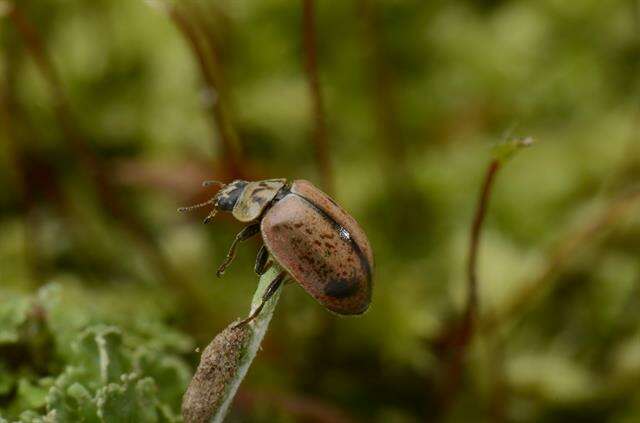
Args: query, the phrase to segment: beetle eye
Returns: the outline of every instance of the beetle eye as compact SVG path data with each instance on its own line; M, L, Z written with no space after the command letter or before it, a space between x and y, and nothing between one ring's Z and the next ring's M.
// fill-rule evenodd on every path
M215 198L216 198L215 206L220 210L227 211L231 211L234 207L238 199L246 186L249 183L245 181L235 181L219 191Z
M348 241L351 237L350 233L344 228L341 227L339 231L339 234L340 238L346 241Z

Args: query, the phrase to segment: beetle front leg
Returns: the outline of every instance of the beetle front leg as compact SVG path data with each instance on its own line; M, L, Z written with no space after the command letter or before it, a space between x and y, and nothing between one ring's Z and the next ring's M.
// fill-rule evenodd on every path
M245 227L242 231L237 234L233 242L230 247L225 259L218 269L216 274L220 278L224 273L227 267L228 267L235 257L237 244L242 241L249 239L254 236L260 232L260 224L256 223Z
M265 291L262 297L261 303L256 308L248 317L234 325L234 329L240 327L250 322L256 318L259 314L268 300L275 294L282 284L283 281L287 275L286 271L281 271L274 279L269 285Z
M260 276L266 272L270 266L269 253L265 245L262 245L257 255L254 269L256 274Z

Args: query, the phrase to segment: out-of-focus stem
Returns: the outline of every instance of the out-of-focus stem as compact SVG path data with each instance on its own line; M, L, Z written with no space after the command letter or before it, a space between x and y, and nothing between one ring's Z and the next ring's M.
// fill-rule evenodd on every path
M477 263L481 233L496 175L501 167L500 159L494 159L488 166L475 211L473 222L471 227L467 269L467 299L464 313L451 345L452 356L448 366L443 394L443 400L445 407L452 401L459 386L464 357L474 335L478 311L478 296Z
M558 273L570 260L574 256L600 233L617 222L637 206L640 201L640 190L634 190L615 199L600 213L596 217L568 235L549 253L545 265L536 277L530 280L520 291L502 310L483 319L480 323L480 330L485 331L493 331L500 323L512 321L515 317L524 313L533 302L538 299L542 292L549 289L554 275Z
M360 16L363 22L363 33L364 47L368 54L368 62L365 68L371 72L370 77L373 99L373 105L378 132L384 154L386 170L385 175L389 176L389 186L398 187L397 180L407 181L406 168L406 155L400 129L398 124L393 92L393 81L392 72L385 58L379 33L378 17L376 7L371 0L359 0L358 4Z
M3 47L4 72L0 77L0 134L4 134L10 165L13 171L14 181L13 185L19 197L20 207L24 216L23 227L25 262L30 274L33 286L37 286L40 279L39 264L40 260L37 242L39 226L34 211L35 203L32 194L27 186L27 172L25 164L26 160L18 138L18 132L15 127L15 114L16 104L14 88L15 84L15 68L14 64L15 54L15 46L8 45Z
M477 256L478 257L481 232L485 218L495 177L500 168L501 164L498 160L493 160L490 164L487 170L476 209L470 236L470 242L468 255L467 276L467 291L468 293L465 313L462 326L466 335L465 339L468 343L473 335L478 310Z
M187 13L185 8L166 2L166 9L173 23L184 37L197 61L205 89L204 103L212 118L210 121L213 128L219 135L222 147L223 157L226 173L229 178L243 178L245 173L242 164L242 152L241 143L231 119L231 115L225 101L226 96L222 94L221 69L214 48L202 32L201 21L193 18Z
M329 194L334 194L334 184L331 165L330 148L327 132L326 116L318 69L315 2L314 0L302 0L303 11L302 16L302 33L303 45L304 67L309 93L312 105L312 111L314 123L312 138L314 146L316 160L319 170L322 188Z
M122 203L116 190L108 176L104 164L88 142L80 133L74 124L70 108L62 82L46 50L44 42L36 27L32 24L24 12L14 3L8 3L7 15L35 62L49 89L54 106L55 115L76 159L95 187L100 205L111 214L115 223L125 231L137 245L158 275L165 280L166 285L179 295L180 300L184 301L198 316L206 316L210 314L209 309L197 287L180 276L156 244L151 233L146 229L145 224L126 207Z
M50 91L56 117L65 136L69 142L74 152L84 168L97 178L99 171L97 158L93 155L91 149L86 141L79 134L72 122L68 102L60 78L47 53L42 39L36 28L21 9L15 3L10 3L7 7L7 15L35 62Z
M488 165L475 209L473 221L471 226L467 266L467 298L464 313L460 322L449 331L445 352L448 357L445 375L444 385L441 395L442 410L446 412L454 401L460 388L460 382L465 356L473 340L477 325L479 304L478 291L477 262L480 246L481 234L495 181L497 174L504 164L520 150L533 144L533 138L527 138L507 140L498 144L494 148L492 161Z

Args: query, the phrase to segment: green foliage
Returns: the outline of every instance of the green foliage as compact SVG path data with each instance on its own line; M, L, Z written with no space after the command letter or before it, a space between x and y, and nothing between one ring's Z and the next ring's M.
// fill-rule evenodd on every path
M162 327L151 337L133 323L126 327L103 324L60 326L61 321L69 318L62 306L64 302L57 285L45 286L35 297L13 294L0 301L0 314L6 316L3 321L4 340L0 346L0 355L6 358L0 382L0 395L9 400L4 417L25 422L108 422L134 421L138 422L177 422L180 400L189 379L190 371L182 357L191 343L167 327ZM65 334L53 331L54 327L64 327L64 331L75 334L69 350L52 347L67 340ZM48 342L33 342L39 337L46 338ZM176 338L182 342L176 344L170 342ZM42 358L42 362L31 361Z

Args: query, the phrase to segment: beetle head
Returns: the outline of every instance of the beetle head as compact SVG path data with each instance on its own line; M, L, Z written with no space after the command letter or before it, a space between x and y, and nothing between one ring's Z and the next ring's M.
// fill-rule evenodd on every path
M249 182L242 180L236 180L228 184L223 186L218 192L213 199L215 208L219 210L231 212L236 204L240 196Z
M245 188L248 182L243 180L236 180L228 184L224 184L218 181L207 181L203 182L203 186L206 187L213 185L218 185L221 187L214 197L205 202L186 207L182 207L178 209L180 212L184 212L207 206L212 205L213 209L204 221L208 223L215 215L219 211L224 211L231 212Z

